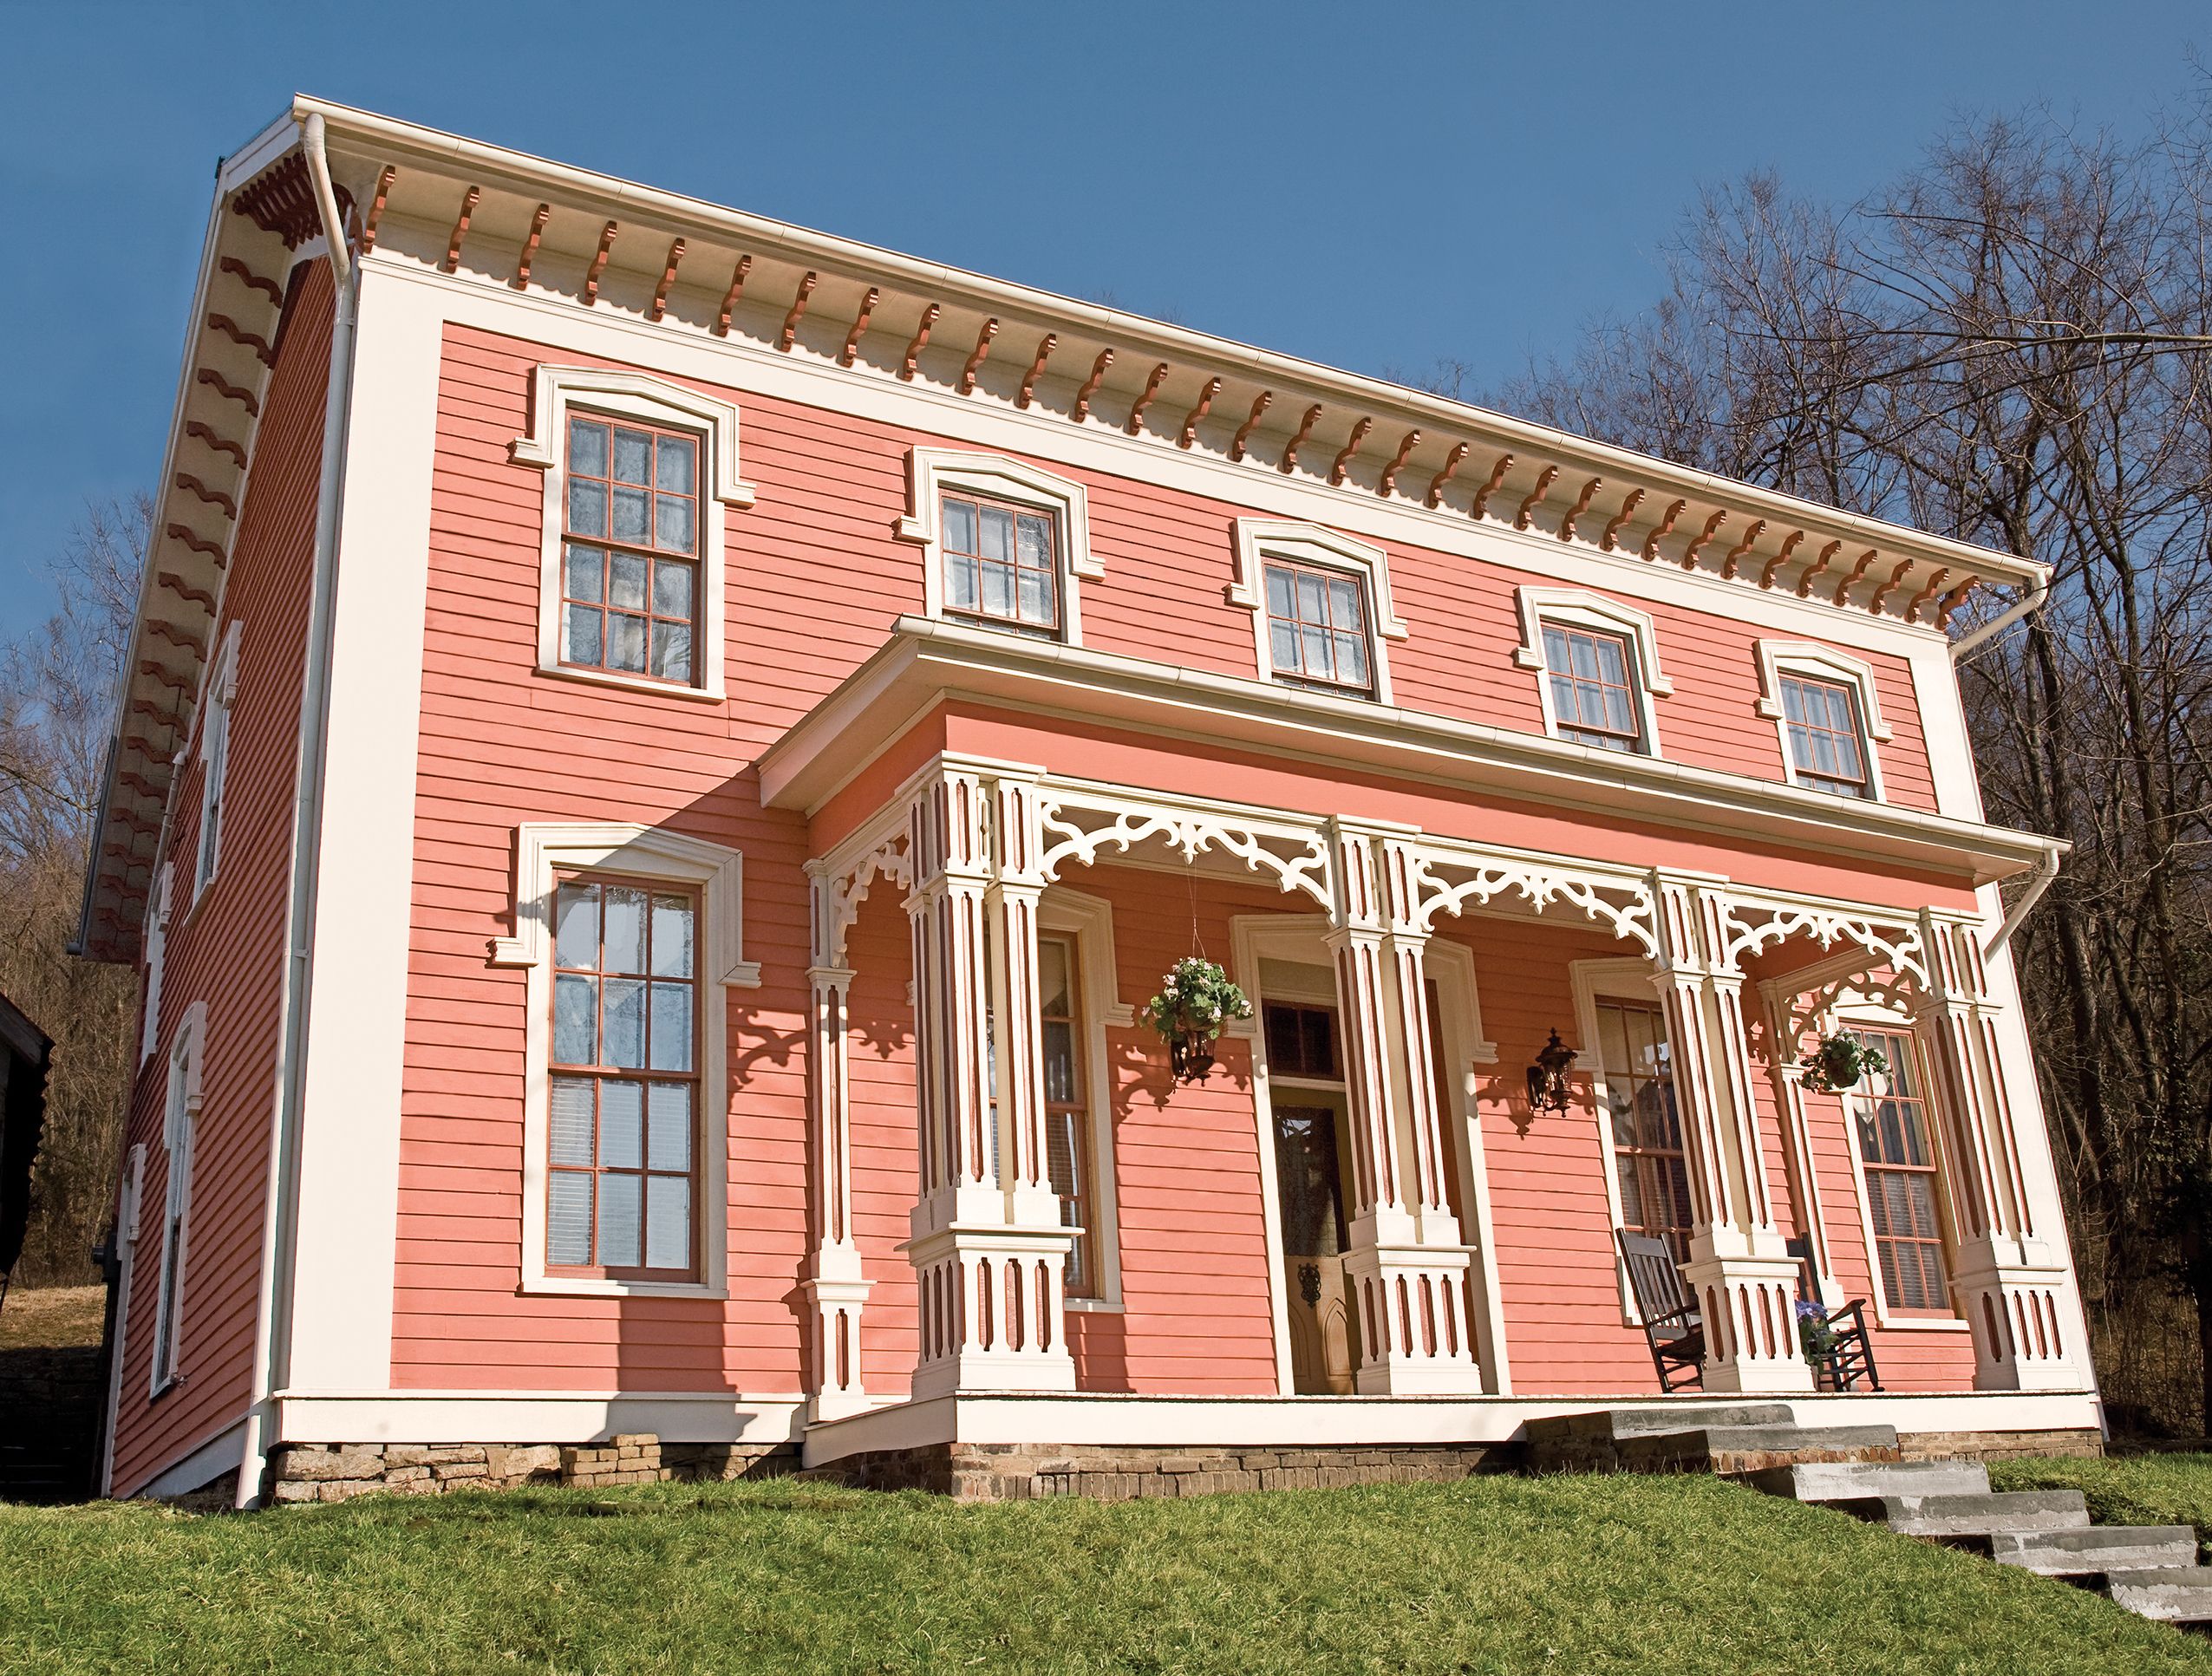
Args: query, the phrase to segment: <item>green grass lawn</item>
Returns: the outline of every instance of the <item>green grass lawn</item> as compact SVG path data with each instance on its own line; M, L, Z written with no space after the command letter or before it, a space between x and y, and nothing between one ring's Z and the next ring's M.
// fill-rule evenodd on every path
M797 1484L374 1499L254 1515L191 1516L147 1505L0 1510L0 1670L559 1671L1464 1671L1817 1673L2212 1671L2212 1648L2072 1588L1709 1479L1580 1476L1103 1504L1071 1500L980 1507Z
M2212 1533L2212 1454L2170 1453L2082 1459L2042 1458L1992 1464L1992 1485L1998 1490L2078 1489L2083 1491L2093 1520L2098 1523L2191 1524L2198 1528L2201 1549Z

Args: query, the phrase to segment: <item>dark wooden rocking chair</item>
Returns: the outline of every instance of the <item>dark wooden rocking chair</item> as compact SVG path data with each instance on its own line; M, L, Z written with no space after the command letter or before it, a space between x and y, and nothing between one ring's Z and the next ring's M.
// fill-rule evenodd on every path
M1858 1389L1862 1379L1871 1391L1882 1391L1864 1317L1865 1299L1856 1299L1824 1315L1834 1340L1827 1357L1815 1364L1816 1385L1830 1391L1848 1392ZM1800 1236L1785 1242L1785 1249L1799 1262L1798 1296L1816 1304L1819 1303L1813 1281L1810 1238Z
M1702 1386L1702 1364L1705 1348L1701 1319L1695 1297L1683 1283L1671 1250L1662 1239L1621 1229L1616 1236L1662 1392Z

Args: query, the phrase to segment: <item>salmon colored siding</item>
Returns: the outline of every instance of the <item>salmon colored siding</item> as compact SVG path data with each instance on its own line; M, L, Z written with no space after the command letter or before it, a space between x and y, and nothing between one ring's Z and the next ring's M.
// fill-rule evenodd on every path
M923 609L920 550L891 533L907 499L906 449L957 441L738 389L743 468L758 503L725 517L728 702L717 704L594 688L535 672L544 477L510 460L538 364L591 359L470 328L447 327L438 402L417 800L393 1355L395 1384L409 1388L802 1392L809 1199L805 1067L808 897L800 864L872 813L911 759L956 747L1131 783L1313 810L1356 812L1569 853L1707 868L1742 878L1876 899L1970 903L1956 886L1397 784L956 704L930 718L813 821L762 807L752 761L882 643L896 616ZM486 965L487 941L512 931L514 827L546 819L640 821L738 848L745 854L744 952L762 967L760 988L729 992L728 1300L520 1295L525 974ZM1235 1394L1274 1391L1276 1370L1249 1050L1230 1041L1209 1083L1169 1091L1158 1047L1141 1027L1109 1033L1123 1312L1076 1311L1069 1329L1085 1389ZM1500 1064L1481 1104L1509 1340L1521 1390L1637 1391L1650 1382L1641 1338L1621 1319L1597 1135L1588 1112L1544 1119L1524 1138L1509 1119L1517 1073L1551 1026L1572 1020L1565 960L1624 949L1558 915L1541 926L1490 920L1447 929L1471 943ZM917 1350L914 1281L901 1245L916 1191L907 929L892 887L880 885L851 934L853 1221L871 1292L863 1317L865 1381L872 1396L902 1395ZM1040 462L1086 485L1099 576L1080 584L1086 645L1243 676L1255 674L1251 613L1226 602L1237 505L1104 473ZM1553 579L1407 545L1391 547L1390 581L1411 638L1387 645L1399 705L1533 732L1542 727L1536 675L1517 668L1515 587ZM1770 780L1784 778L1774 725L1757 715L1756 634L1740 622L1634 601L1654 615L1674 695L1658 701L1669 757ZM1107 867L1067 881L1114 903L1124 1000L1140 1003L1190 939L1188 905L1152 876ZM1892 799L1925 809L1933 800L1910 677L1901 660L1876 656ZM1210 883L1201 897L1202 937L1224 956L1231 912L1285 910L1278 894Z
M213 707L202 704L173 796L164 857L173 871L173 904L166 936L156 1049L137 1074L127 1124L126 1145L146 1145L145 1174L121 1365L113 1484L122 1494L238 1419L250 1399L279 1040L302 675L319 485L333 293L327 266L316 260L296 295L265 395L218 623L206 641L212 654L234 622L242 624L223 805L219 867L201 900L192 902L203 782L199 734ZM195 1001L206 1004L201 1110L196 1127L178 1344L180 1381L149 1402L147 1392L156 1321L168 1160L162 1134L169 1060L179 1021Z

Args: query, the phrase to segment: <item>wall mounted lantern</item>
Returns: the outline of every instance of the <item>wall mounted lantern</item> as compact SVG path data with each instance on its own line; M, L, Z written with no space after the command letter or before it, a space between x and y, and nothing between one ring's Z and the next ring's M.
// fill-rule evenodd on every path
M1526 1073L1529 1101L1532 1112L1564 1112L1570 1108L1571 1092L1566 1078L1578 1054L1563 1045L1556 1028L1551 1028L1548 1042Z

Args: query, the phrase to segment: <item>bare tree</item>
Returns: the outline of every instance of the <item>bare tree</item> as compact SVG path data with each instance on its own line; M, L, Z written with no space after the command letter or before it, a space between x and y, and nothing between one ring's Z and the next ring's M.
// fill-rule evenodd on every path
M1890 188L1845 212L1791 199L1767 177L1706 196L1687 221L1664 297L1642 316L1593 329L1570 360L1530 369L1501 404L1647 450L2052 564L2055 590L2021 634L1983 647L1962 671L1985 805L1993 818L2068 838L2076 847L2059 884L2015 947L2109 1396L2147 1425L2204 1427L2212 1411L2212 127L2200 110L2137 146L2070 134L2046 119L1981 120L1947 135Z
M108 738L134 610L137 578L153 510L142 496L91 505L50 568L62 599L55 616L0 652L0 988L55 1039L44 1137L33 1176L34 1213L17 1277L30 1283L92 1279L88 1254L112 1207L121 1120L132 1082L137 981L134 971L77 960L64 951L75 929L87 856L98 812Z

